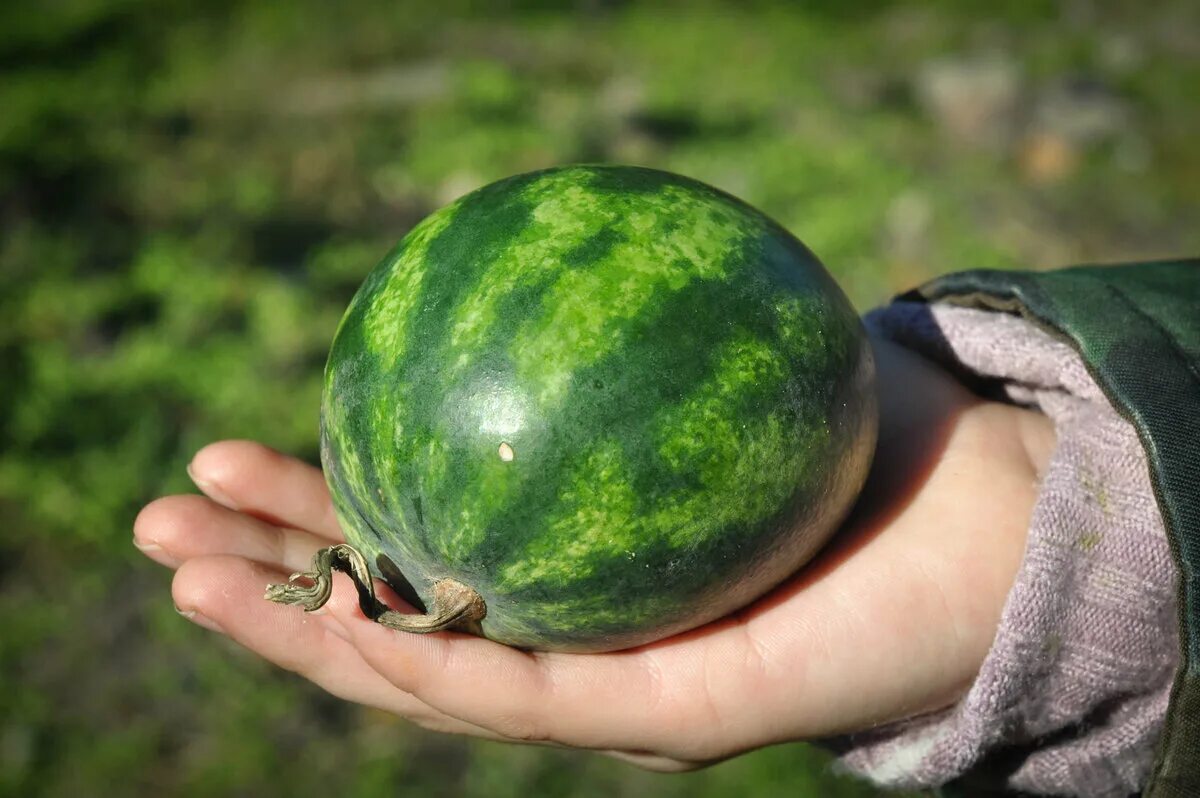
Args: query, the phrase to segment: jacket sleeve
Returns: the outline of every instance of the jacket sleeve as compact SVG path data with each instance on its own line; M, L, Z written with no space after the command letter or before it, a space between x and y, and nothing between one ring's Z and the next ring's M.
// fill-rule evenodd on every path
M1168 711L1144 794L1156 798L1200 796L1200 259L1110 266L1086 266L1047 272L968 271L942 277L901 298L907 301L949 305L1019 315L1075 349L1111 406L1134 427L1146 458L1157 509L1160 513L1176 568L1180 662L1171 691Z

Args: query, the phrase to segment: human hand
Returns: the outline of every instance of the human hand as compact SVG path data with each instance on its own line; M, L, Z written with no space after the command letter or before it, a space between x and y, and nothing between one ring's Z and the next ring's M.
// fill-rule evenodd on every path
M979 400L922 358L887 342L875 341L881 403L880 441L872 471L855 512L823 552L791 580L738 613L682 635L630 650L595 655L525 652L459 633L416 635L391 631L364 618L348 579L337 578L332 600L311 614L262 600L264 586L307 568L316 550L343 540L320 470L251 442L225 441L199 451L188 471L206 496L171 496L149 504L134 523L135 543L154 560L175 569L174 602L184 614L344 699L394 712L430 729L512 741L531 741L598 750L655 770L685 770L772 743L848 733L948 705L966 691L989 648L1022 555L1037 482L1055 442L1049 421L1035 412ZM384 587L380 598L397 609L412 611Z

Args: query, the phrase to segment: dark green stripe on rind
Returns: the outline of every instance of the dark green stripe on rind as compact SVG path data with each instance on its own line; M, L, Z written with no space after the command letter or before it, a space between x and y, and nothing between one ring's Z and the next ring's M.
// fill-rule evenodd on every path
M783 578L822 537L787 530L827 531L858 489L874 437L869 357L853 312L816 261L795 239L749 208L703 185L647 169L576 167L521 176L478 191L426 220L373 273L348 311L331 352L323 414L326 468L349 538L369 552L386 552L421 590L436 578L455 577L478 589L489 605L484 632L505 642L543 648L608 648L628 645L723 614ZM501 441L516 451L511 463L497 456Z

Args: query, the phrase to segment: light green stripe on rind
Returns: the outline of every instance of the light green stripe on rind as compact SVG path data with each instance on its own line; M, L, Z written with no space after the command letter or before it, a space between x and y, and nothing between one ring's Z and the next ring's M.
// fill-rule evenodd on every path
M563 260L565 254L580 245L595 232L595 196L575 183L552 174L523 189L523 194L536 201L532 214L532 224L494 259L510 264L511 268L488 270L474 292L463 299L452 320L451 351L447 368L452 372L461 370L487 341L489 333L494 327L503 300L516 288L556 277L567 267Z
M543 301L546 312L523 323L509 349L521 380L540 385L536 399L544 413L553 412L559 406L571 376L623 344L621 331L653 301L670 302L664 293L679 291L694 279L723 279L725 255L747 237L758 233L730 208L718 207L676 186L666 186L657 194L639 197L638 211L626 215L618 204L604 202L599 192L576 191L576 203L592 206L590 232L609 230L616 234L618 241L604 258L588 263L586 268L566 270ZM552 220L563 214L562 209L554 208L546 215ZM580 212L566 209L568 218ZM537 219L548 204L538 208Z
M452 205L428 217L406 236L404 248L389 266L387 279L375 292L363 320L366 343L379 358L381 369L393 368L403 355L409 343L406 337L411 319L421 296L421 284L426 276L427 255L430 244L452 224L458 206ZM372 447L371 454L377 473L383 476L380 487L388 505L395 507L404 502L407 487L389 476L400 472L399 458L404 451L385 443L408 436L403 424L405 415L397 410L397 404L403 408L403 398L383 397L370 406L373 441L386 444ZM428 467L434 474L447 455L437 441L431 441L424 455ZM400 524L406 540L417 540L422 536L407 523L407 513L387 519L393 525ZM414 552L406 549L404 555L411 558Z
M384 278L369 293L370 304L366 307L362 323L366 343L381 360L385 369L404 354L407 344L405 337L409 321L420 298L420 285L426 274L428 248L433 241L453 223L457 205L451 205L428 217L416 226L405 238L403 247L384 267ZM365 301L367 296L361 293L354 301Z
M326 373L322 412L322 459L331 486L336 511L349 542L370 551L387 538L392 558L418 562L425 554L417 544L423 539L395 508L404 501L403 486L390 477L398 470L395 450L370 444L382 430L392 429L399 417L388 403L370 395L370 389L405 350L406 320L412 318L424 276L428 247L452 222L456 205L450 205L420 222L376 267L353 298L336 332L334 348ZM430 467L437 467L436 453L425 460ZM344 353L338 356L339 344Z
M750 391L777 392L787 378L787 364L778 349L742 333L725 344L717 355L718 367L710 380L698 386L692 395L664 409L654 421L654 438L665 469L699 480L694 490L680 490L658 497L656 509L650 515L639 515L630 469L614 442L602 442L564 481L561 510L549 519L542 535L527 543L528 557L506 567L500 581L508 591L540 583L560 584L568 594L570 583L590 577L592 564L611 557L627 556L634 568L639 550L662 545L684 549L736 524L745 524L761 518L780 505L804 478L799 469L811 454L811 447L794 446L799 435L786 433L778 416L730 418L728 410ZM759 485L769 478L772 482L772 491L746 491L747 485ZM792 451L779 451L787 444Z
M570 176L551 172L521 189L521 198L532 206L531 221L514 235L508 245L488 254L491 261L499 267L485 269L480 280L461 298L450 319L450 336L443 358L445 385L463 384L452 401L486 433L494 434L496 442L514 439L524 428L527 418L547 415L544 397L529 394L523 387L534 382L508 370L491 378L511 381L508 385L470 383L472 371L479 368L478 356L494 354L496 328L511 320L500 318L506 304L518 290L552 294L575 273L565 259L603 228L619 223L619 214L603 211L599 196ZM455 560L481 544L492 516L507 504L520 487L510 468L496 458L481 461L476 477L463 485L458 514L441 518L443 529L435 544L442 556ZM509 348L514 360L519 352L533 352L534 346ZM570 327L558 326L553 335L572 337ZM534 313L537 324L547 323L536 317L536 308L519 308L523 314ZM533 454L522 447L518 455L523 460ZM554 308L554 298L547 297L542 307Z
M823 448L825 429L804 424L792 412L784 416L782 409L760 415L750 413L744 399L749 395L767 397L785 390L790 365L784 351L761 340L740 334L723 346L714 376L679 404L664 409L655 424L659 455L677 472L693 474L702 483L698 489L667 498L653 516L671 545L682 548L731 528L742 528L770 516L806 479L802 468L815 460L814 447ZM735 413L738 407L745 411L740 417Z
M576 469L564 478L560 509L546 524L545 533L528 544L522 559L504 568L499 580L507 589L512 590L546 581L561 583L591 576L594 567L602 558L623 557L634 559L645 540L645 522L637 516L637 497L632 488L620 446L612 440L599 442Z
M370 415L370 428L377 431L394 423L394 415L382 404L351 400L351 395L362 388L356 383L364 380L346 380L347 362L341 360L342 372L327 367L322 412L323 457L327 472L334 469L340 488L333 491L336 511L352 542L362 545L367 541L359 527L365 522L377 534L395 524L393 518L380 512L398 500L395 483L378 475L395 472L395 454L385 449L361 446L362 427L348 416L350 412ZM360 360L378 359L370 371L386 368L404 348L405 321L413 313L429 244L451 223L454 210L453 204L420 222L377 266L353 298L335 334L335 341L345 333L360 341ZM328 462L329 451L336 451L336 465ZM354 371L366 370L361 364Z

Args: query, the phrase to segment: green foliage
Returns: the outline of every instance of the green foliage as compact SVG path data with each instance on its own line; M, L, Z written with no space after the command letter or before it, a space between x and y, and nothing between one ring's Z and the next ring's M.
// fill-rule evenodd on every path
M362 276L417 219L454 196L510 173L569 161L627 161L682 172L731 191L772 214L814 249L863 308L936 273L962 268L1162 257L1200 250L1196 85L1200 85L1195 5L1178 0L1147 14L1133 2L1105 6L1001 3L971 15L960 4L830 3L806 12L768 3L662 11L648 3L582 3L571 13L524 2L504 14L478 3L291 3L63 0L52 4L3 4L0 21L0 538L4 580L0 585L0 795L318 795L331 786L346 794L868 794L864 787L829 775L823 756L797 745L766 750L687 777L654 777L586 755L441 739L337 702L177 619L169 606L168 577L131 551L130 526L138 507L158 495L189 490L183 466L202 443L226 436L251 436L314 461L321 370L337 319Z

